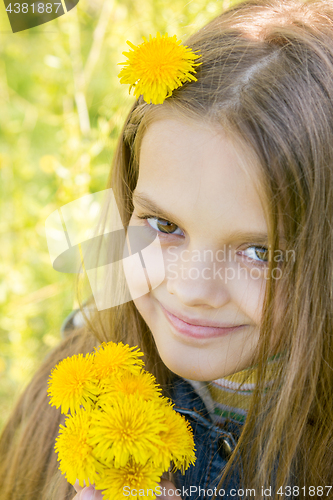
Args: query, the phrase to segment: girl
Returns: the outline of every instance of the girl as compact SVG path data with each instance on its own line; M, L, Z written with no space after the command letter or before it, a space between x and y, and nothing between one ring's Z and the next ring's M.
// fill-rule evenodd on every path
M202 54L194 81L183 84L161 104L146 104L140 96L129 113L116 151L108 187L112 187L125 228L132 225L159 237L166 272L163 282L140 297L86 318L86 326L74 329L49 356L21 398L2 435L0 454L1 499L26 500L72 499L76 493L59 472L53 444L63 417L48 405L47 382L51 368L65 356L92 351L99 342L113 340L140 346L145 354L146 368L153 373L179 412L188 419L194 432L197 460L185 473L170 474L165 496L196 499L213 498L333 498L333 236L333 3L329 0L248 0L226 11L188 39L185 44ZM77 488L76 499L88 498L93 488ZM94 499L103 498L96 490Z

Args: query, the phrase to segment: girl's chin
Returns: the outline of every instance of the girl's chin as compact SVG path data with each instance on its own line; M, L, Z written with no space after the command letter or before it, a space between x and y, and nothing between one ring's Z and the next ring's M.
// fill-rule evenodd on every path
M209 368L209 364L204 362L202 359L201 362L196 362L186 363L186 359L191 359L191 356L187 355L179 356L178 360L175 356L161 352L160 356L163 362L167 367L170 371L181 377L192 380L199 381L205 381L214 380L223 376L218 369L214 370Z

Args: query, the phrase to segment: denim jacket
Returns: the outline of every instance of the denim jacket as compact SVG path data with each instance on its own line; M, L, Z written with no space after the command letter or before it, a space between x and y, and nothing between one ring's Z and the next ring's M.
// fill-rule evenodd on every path
M189 382L178 376L171 388L169 393L172 400L175 404L174 409L188 420L192 428L195 445L196 460L194 465L190 465L183 475L180 470L173 473L173 481L178 489L182 499L187 500L209 500L217 492L217 499L237 499L243 497L242 488L244 489L242 464L239 459L236 467L228 477L228 481L219 489L214 490L217 486L221 477L221 471L225 467L232 452L235 448L241 432L243 424L232 420L226 420L221 424L215 425L202 399Z

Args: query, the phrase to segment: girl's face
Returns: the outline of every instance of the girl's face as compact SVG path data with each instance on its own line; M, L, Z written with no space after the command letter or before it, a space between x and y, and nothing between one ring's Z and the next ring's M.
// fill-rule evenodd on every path
M194 380L209 381L234 373L252 365L257 343L268 268L267 229L262 206L254 186L255 174L251 180L241 167L241 161L246 162L246 154L232 143L220 129L197 122L175 119L171 117L153 122L144 135L141 148L138 182L133 196L134 210L130 222L130 226L142 226L142 231L151 231L159 237L151 249L162 252L166 277L160 284L133 301L152 332L161 358L170 370L183 377ZM234 329L189 327L177 318L172 322L165 310L201 325L213 322L217 325L238 326ZM143 197L156 207L155 211L143 205ZM144 214L150 218L140 219Z

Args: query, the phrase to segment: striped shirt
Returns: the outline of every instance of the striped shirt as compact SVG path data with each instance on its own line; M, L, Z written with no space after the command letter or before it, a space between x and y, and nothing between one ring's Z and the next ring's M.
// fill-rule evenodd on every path
M227 418L239 422L244 422L248 412L251 402L251 397L255 388L256 375L257 369L255 364L254 366L243 370L228 376L207 382L194 381L186 379L194 388L203 400L212 418L215 423L223 422ZM267 370L267 378L266 389L272 383L277 365L279 355L269 358Z

